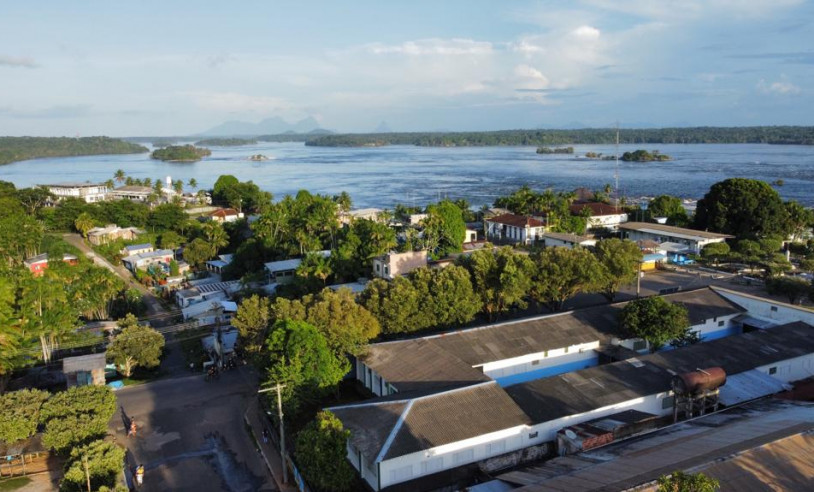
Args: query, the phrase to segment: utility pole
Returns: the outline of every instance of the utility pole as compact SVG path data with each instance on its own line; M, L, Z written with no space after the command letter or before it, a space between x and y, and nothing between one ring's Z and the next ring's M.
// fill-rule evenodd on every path
M283 417L284 415L282 410L281 395L281 391L285 386L278 382L275 387L263 389L258 391L258 394L270 391L276 391L277 397L277 405L280 428L280 451L283 473L283 483L288 484L288 477L285 446L285 435Z
M642 263L641 260L638 264L637 279L636 296L637 300L640 296L640 289L642 273Z

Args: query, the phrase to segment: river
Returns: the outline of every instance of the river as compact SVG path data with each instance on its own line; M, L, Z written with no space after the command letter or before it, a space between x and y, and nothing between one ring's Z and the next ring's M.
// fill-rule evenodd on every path
M615 162L582 160L570 155L537 155L534 147L485 147L435 148L400 146L372 148L342 148L308 147L300 143L262 143L237 147L211 147L212 156L196 163L167 163L150 159L149 154L96 156L38 159L0 166L0 180L10 181L19 187L73 181L101 182L111 178L118 168L135 178L164 178L168 175L185 182L194 177L201 188L211 188L219 174L231 174L242 180L252 180L277 198L303 189L323 194L351 193L355 207L391 207L397 203L423 205L440 197L465 198L476 206L492 202L495 197L506 194L523 185L538 189L572 190L578 187L597 189L614 182ZM619 193L629 197L652 196L665 193L685 198L701 198L713 183L731 177L747 177L772 182L783 180L784 186L775 186L784 199L794 199L808 206L814 206L814 147L752 144L642 145L620 145L620 153L641 148L658 150L673 157L673 161L648 163L619 163ZM613 145L577 145L576 156L590 151L614 154ZM273 159L263 162L250 162L248 155L263 154Z

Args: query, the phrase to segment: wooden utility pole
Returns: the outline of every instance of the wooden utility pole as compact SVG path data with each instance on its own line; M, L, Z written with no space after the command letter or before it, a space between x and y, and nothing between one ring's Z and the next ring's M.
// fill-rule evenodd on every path
M282 406L281 397L281 391L285 386L278 382L275 387L259 390L258 393L262 393L270 391L276 391L277 397L277 405L280 430L280 451L283 473L283 483L288 484L288 476L286 459L285 440L285 436Z

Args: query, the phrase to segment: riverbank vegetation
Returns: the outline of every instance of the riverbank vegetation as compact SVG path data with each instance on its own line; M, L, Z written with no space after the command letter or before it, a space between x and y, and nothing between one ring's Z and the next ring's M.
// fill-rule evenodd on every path
M258 142L254 139L230 138L209 138L198 141L194 144L197 146L239 146L255 144Z
M195 146L189 144L181 146L170 146L163 148L154 150L151 155L151 159L176 162L194 162L211 155L211 151L207 148Z
M470 146L557 146L581 144L613 144L616 140L617 131L613 127L569 130L513 130L482 132L348 134L324 135L305 141L308 146L350 147L390 145L407 145L441 147ZM759 127L702 127L647 129L619 129L619 143L624 144L757 143L814 145L814 127L792 126L763 126Z
M64 137L0 137L0 165L29 159L57 157L116 154L130 154L148 152L147 148L140 145L113 138L100 136L96 137L68 138Z
M661 154L657 149L650 152L642 149L631 152L624 152L620 158L620 160L628 162L640 162L667 161L671 160L671 157L665 154Z

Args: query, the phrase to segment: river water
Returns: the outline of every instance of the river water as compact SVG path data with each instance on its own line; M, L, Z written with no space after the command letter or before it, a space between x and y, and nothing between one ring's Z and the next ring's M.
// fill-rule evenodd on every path
M397 203L423 205L441 197L466 198L475 206L490 203L498 196L506 194L523 185L538 189L572 190L578 187L597 189L614 182L615 162L582 160L570 155L537 155L534 147L431 148L408 146L394 146L375 148L342 148L308 147L300 143L262 143L238 147L211 147L212 156L196 163L168 163L151 160L147 154L36 159L0 166L0 180L10 181L19 187L71 181L101 182L111 178L118 168L135 178L164 178L168 175L184 181L195 178L200 188L211 188L219 174L231 174L242 180L252 180L277 198L303 189L323 194L351 193L355 207L391 207ZM673 161L652 163L619 163L619 192L629 197L652 196L665 193L685 198L701 198L713 183L729 177L747 177L773 182L781 178L785 185L775 187L785 199L794 199L808 206L814 206L814 147L748 144L648 145L620 145L620 153L641 148L658 150L673 157ZM613 145L575 145L576 156L590 151L614 154ZM248 155L263 154L273 159L263 162L250 162Z

